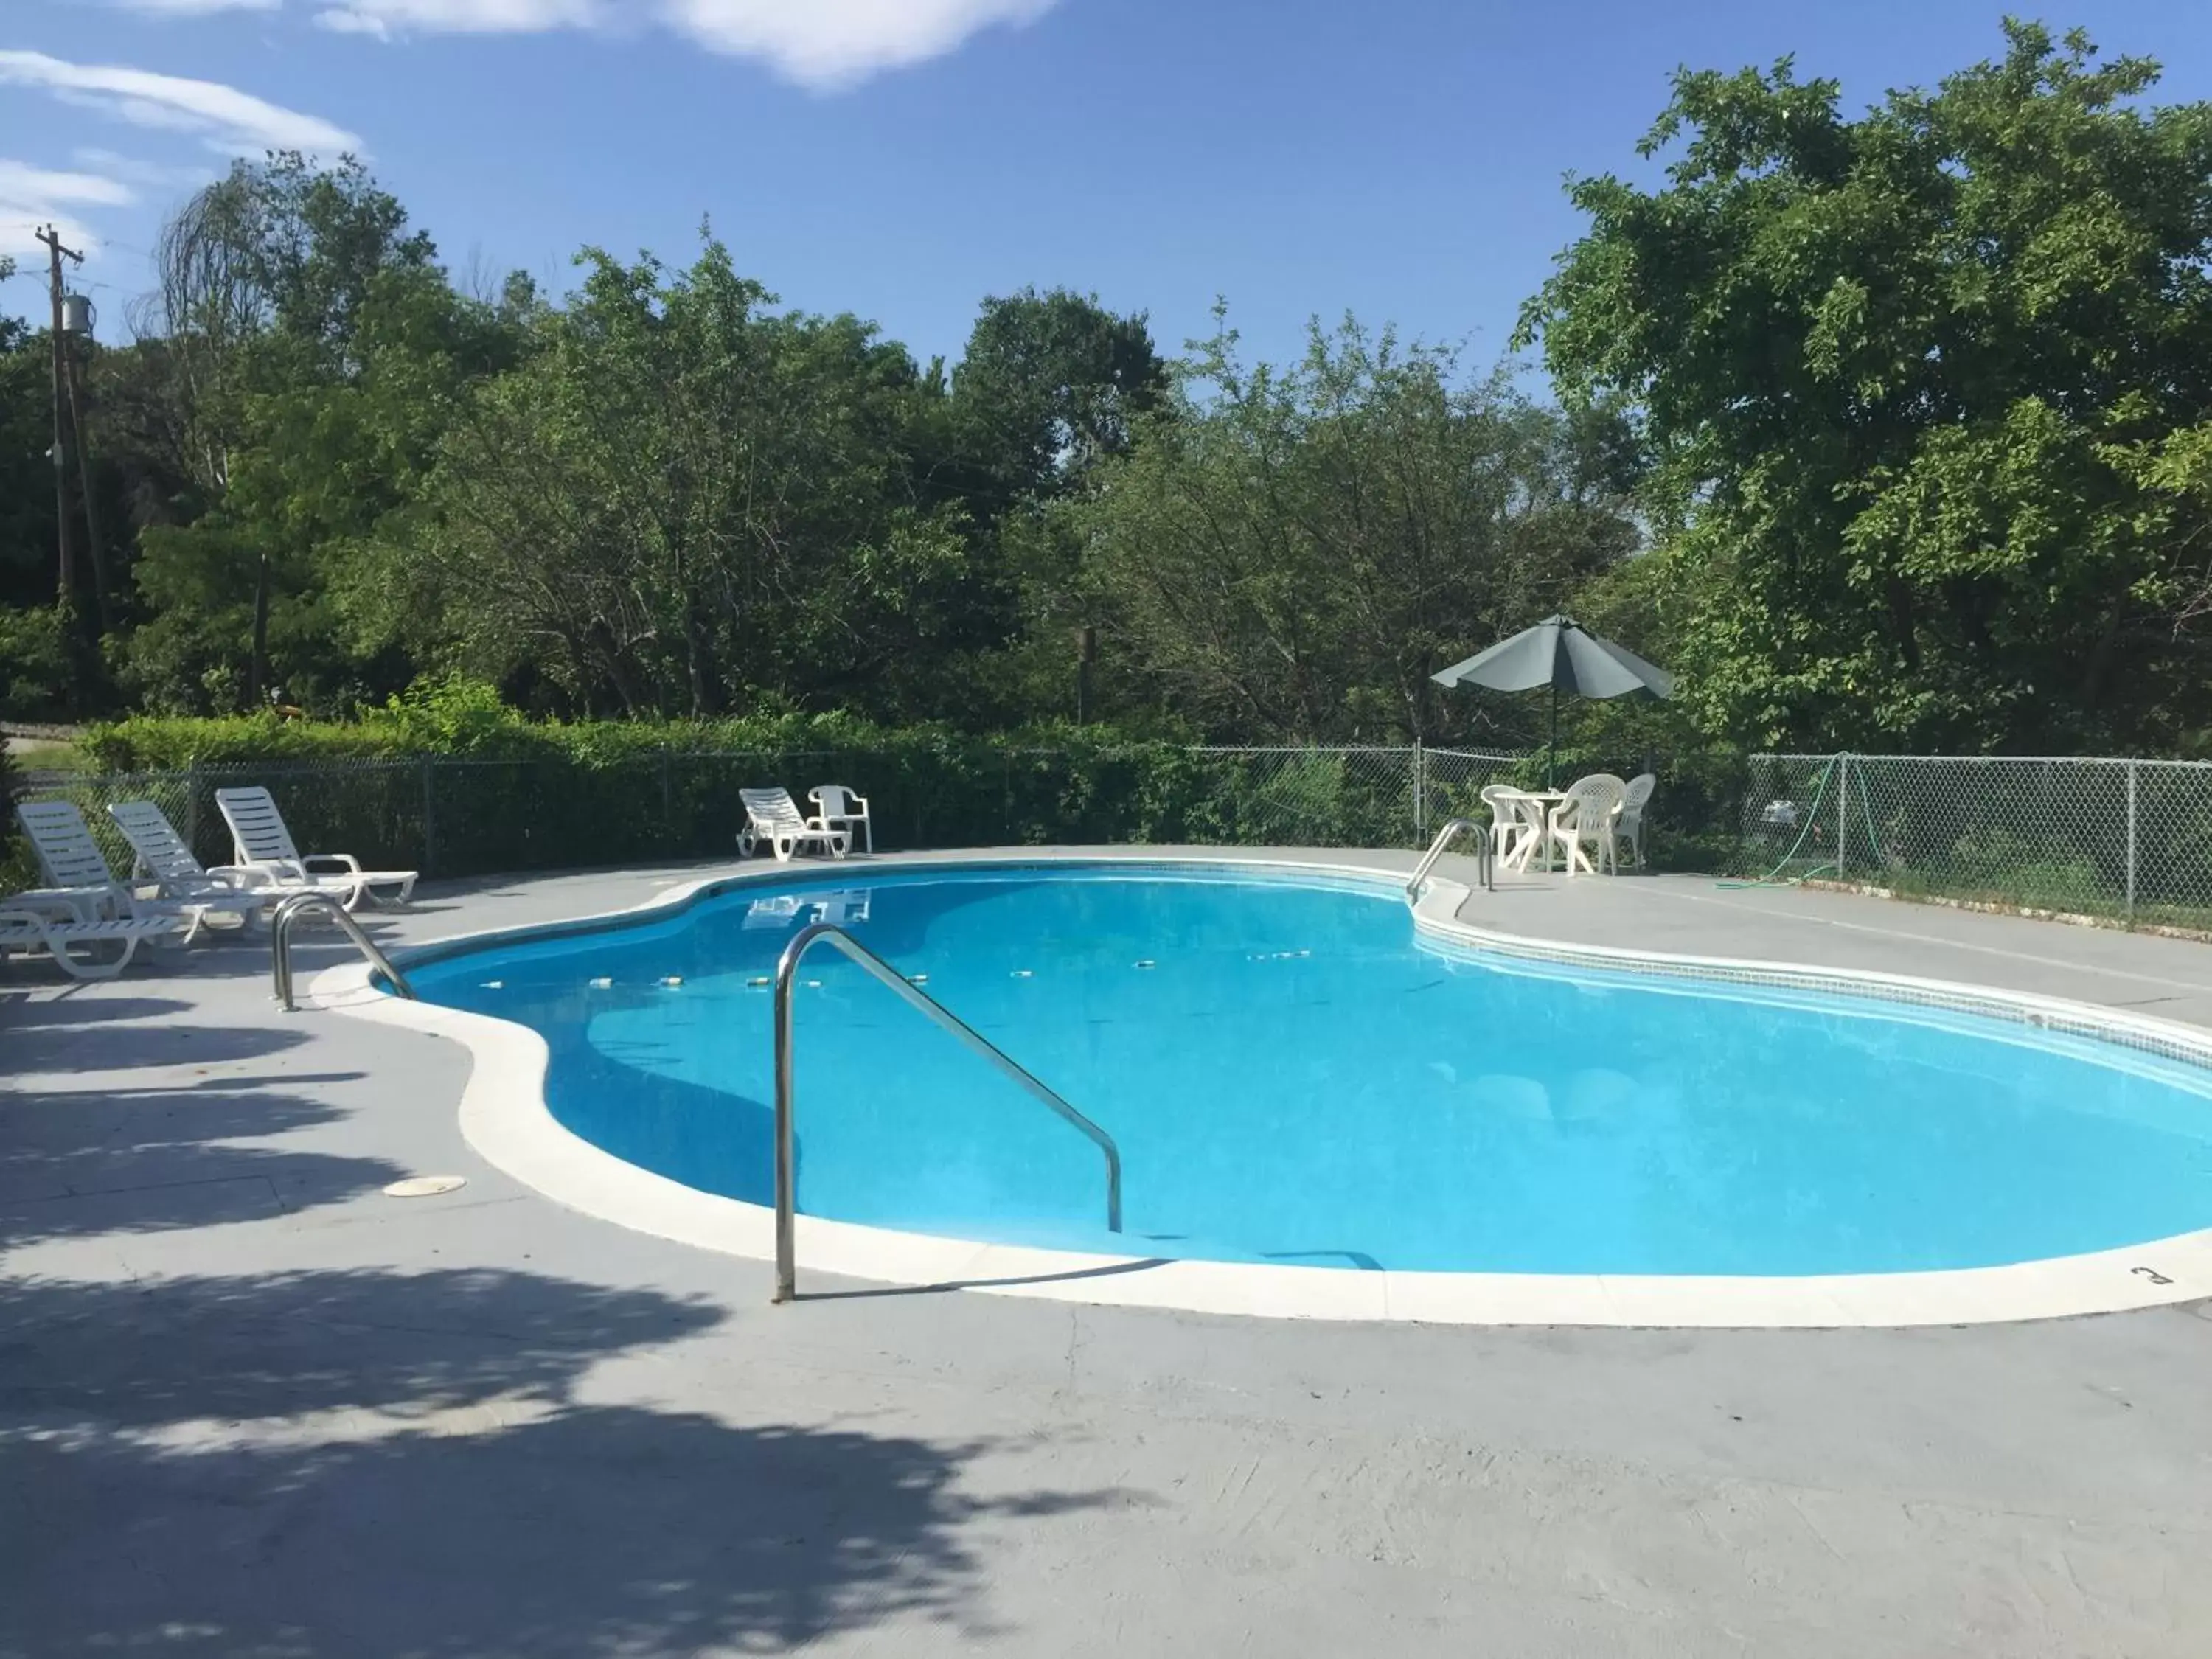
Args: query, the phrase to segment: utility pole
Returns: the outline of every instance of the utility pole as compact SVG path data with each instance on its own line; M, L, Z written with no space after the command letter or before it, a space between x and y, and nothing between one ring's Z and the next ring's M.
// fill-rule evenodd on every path
M106 550L100 534L92 472L90 442L83 409L88 399L83 386L83 366L80 352L66 347L70 427L76 441L76 460L86 526L90 566L100 632L106 635L115 629Z
M64 320L62 261L64 256L82 265L82 253L65 247L51 223L36 233L36 239L48 248L50 258L50 291L52 314L53 467L54 471L58 551L58 602L65 611L75 608L75 570L67 499L67 459L64 428L69 394Z

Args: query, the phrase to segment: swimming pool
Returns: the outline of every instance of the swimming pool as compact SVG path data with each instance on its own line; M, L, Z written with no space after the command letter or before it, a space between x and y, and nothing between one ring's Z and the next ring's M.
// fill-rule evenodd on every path
M952 1238L1156 1258L1434 1273L1773 1277L1945 1272L2107 1251L2212 1224L2212 1073L2185 1061L1970 1013L1704 980L1558 968L1442 942L1417 930L1396 888L1371 879L1160 863L854 869L709 891L676 912L602 929L473 948L408 968L422 997L535 1030L546 1044L545 1105L565 1128L618 1158L694 1188L758 1205L770 1201L770 974L792 933L817 918L841 922L1115 1136L1126 1161L1126 1233L1105 1232L1097 1150L852 966L825 951L807 959L798 994L799 1204L806 1215Z

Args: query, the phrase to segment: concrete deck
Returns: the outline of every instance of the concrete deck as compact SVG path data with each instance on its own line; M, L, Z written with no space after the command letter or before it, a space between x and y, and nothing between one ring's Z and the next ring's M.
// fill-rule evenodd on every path
M467 1060L441 1040L267 1003L264 951L228 945L74 990L39 968L0 972L0 1656L154 1650L197 1654L1265 1654L2203 1656L2212 1643L2212 1304L2045 1324L1897 1332L1523 1331L1278 1322L836 1285L794 1309L768 1307L769 1272L565 1212L475 1158L454 1122ZM1606 943L1886 969L2056 994L2212 1025L2212 947L1831 896L1660 880L1510 883L1466 913L1497 927ZM609 908L696 871L447 888L382 929L398 941ZM398 1176L452 1171L470 1184L442 1199L382 1197Z

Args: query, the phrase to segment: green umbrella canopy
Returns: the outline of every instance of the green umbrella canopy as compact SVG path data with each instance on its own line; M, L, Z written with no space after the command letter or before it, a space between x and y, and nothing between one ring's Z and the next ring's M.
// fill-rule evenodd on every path
M1469 683L1494 690L1514 691L1548 687L1552 690L1548 775L1555 774L1558 693L1563 690L1588 697L1605 700L1639 691L1661 699L1671 697L1673 676L1621 647L1587 632L1565 615L1555 615L1431 677L1447 688Z

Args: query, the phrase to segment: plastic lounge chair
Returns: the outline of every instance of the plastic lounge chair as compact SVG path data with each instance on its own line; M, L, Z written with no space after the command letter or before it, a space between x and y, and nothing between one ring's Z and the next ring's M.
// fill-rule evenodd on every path
M809 799L817 811L807 820L814 828L828 830L843 830L849 845L853 827L859 824L864 836L865 852L872 854L872 825L867 800L839 784L823 784L809 791Z
M1643 842L1644 811L1656 787L1656 777L1648 771L1631 780L1626 786L1622 810L1616 825L1616 836L1628 843L1634 865L1640 869L1645 866L1645 858Z
M51 914L43 905L51 902L51 896L20 895L0 901L0 954L18 951L43 951L65 973L82 981L114 978L129 964L140 944L174 937L191 925L182 916L161 915L86 920L79 916ZM120 946L107 960L84 952L101 944ZM40 908L26 908L26 898L40 901Z
M195 939L212 917L227 917L243 926L247 912L259 908L259 901L239 893L191 899L141 898L128 886L115 880L103 854L76 805L67 800L19 803L16 814L29 837L46 878L59 892L26 896L10 902L17 908L48 908L40 900L66 896L76 919L83 922L144 921L165 917L182 921L185 943Z
M1565 798L1551 815L1549 833L1553 843L1565 850L1567 873L1571 878L1578 864L1583 871L1595 873L1599 865L1617 874L1618 864L1615 830L1626 796L1626 785L1616 775L1598 773L1577 781L1565 793ZM1596 865L1584 850L1585 846L1595 848L1599 854Z
M234 866L270 871L303 889L311 888L339 896L344 908L353 912L364 902L382 902L388 889L395 902L407 902L419 876L415 871L365 871L350 854L300 854L268 790L260 787L216 790L216 801L234 839ZM317 865L338 866L336 870L314 868Z
M142 800L111 803L107 811L131 847L136 859L132 879L148 878L157 884L157 896L168 899L221 898L244 893L252 893L262 902L246 914L249 926L261 919L260 908L293 893L311 889L264 866L204 866L155 802Z
M738 837L742 855L749 856L760 844L768 844L779 861L788 861L799 848L813 846L842 859L850 845L848 833L811 824L799 811L788 790L780 787L741 788L740 794L749 821Z

